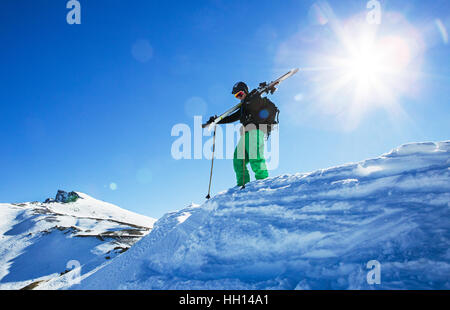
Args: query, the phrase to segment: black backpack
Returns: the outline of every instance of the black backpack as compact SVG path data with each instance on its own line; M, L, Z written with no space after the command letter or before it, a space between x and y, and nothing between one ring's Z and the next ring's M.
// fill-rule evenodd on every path
M275 125L279 123L279 110L275 104L270 100L266 97L255 96L249 100L249 101L245 106L245 112L246 116L245 125L251 123L258 125L263 124L267 125L267 135L269 136L271 131Z

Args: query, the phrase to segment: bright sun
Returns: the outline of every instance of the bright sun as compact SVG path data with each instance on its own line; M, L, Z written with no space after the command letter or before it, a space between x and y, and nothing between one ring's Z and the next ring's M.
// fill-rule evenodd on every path
M367 103L376 104L376 99L385 103L389 101L394 95L395 90L402 88L403 78L406 73L406 67L410 60L410 54L408 44L400 37L389 36L376 41L372 34L367 34L358 40L354 40L352 45L347 47L345 56L333 60L331 65L338 69L340 75L334 83L354 89L354 99Z
M280 49L277 58L278 62L286 67L297 61L304 73L302 84L298 85L294 96L296 101L292 103L291 113L304 122L312 122L314 126L354 130L369 114L378 110L386 111L386 116L395 122L401 119L408 119L408 115L402 106L405 98L417 95L421 90L420 80L423 75L421 71L425 42L419 29L415 27L400 13L386 12L380 25L367 24L365 13L361 13L344 20L338 19L330 7L321 8L324 18L318 26L306 27L290 40L286 41ZM297 101L302 101L304 105L299 105ZM302 89L299 94L298 86Z
M358 55L354 55L353 59L350 60L349 67L350 73L358 80L367 81L372 78L377 74L381 64L379 60L374 53L366 52Z
M409 38L398 34L390 34L380 35L375 31L362 28L355 31L337 31L336 35L338 39L335 45L323 51L316 59L316 63L324 64L323 68L315 71L320 78L316 84L315 89L314 103L324 115L335 115L335 120L342 124L345 129L354 129L367 113L378 107L385 109L391 117L406 115L400 104L399 98L408 92L413 85L412 81L414 73L411 68L414 45Z

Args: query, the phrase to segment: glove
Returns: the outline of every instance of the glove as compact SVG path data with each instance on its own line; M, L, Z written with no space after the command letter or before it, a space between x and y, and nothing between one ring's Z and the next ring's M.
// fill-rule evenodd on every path
M207 123L203 124L202 127L203 128L207 127L208 125L212 123L217 119L217 115L213 116L211 116Z

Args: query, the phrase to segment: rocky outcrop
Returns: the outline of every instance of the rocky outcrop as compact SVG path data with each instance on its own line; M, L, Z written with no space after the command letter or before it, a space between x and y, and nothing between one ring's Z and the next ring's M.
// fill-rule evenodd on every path
M62 190L58 190L55 199L53 199L49 198L44 201L44 203L50 203L55 202L64 203L68 203L77 201L77 199L81 198L77 193L73 191L68 193Z

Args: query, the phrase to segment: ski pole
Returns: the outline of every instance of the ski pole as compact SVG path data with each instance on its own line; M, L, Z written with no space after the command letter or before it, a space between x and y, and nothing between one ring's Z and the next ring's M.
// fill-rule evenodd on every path
M246 130L245 126L241 127L243 128L243 179L242 177L243 185L241 188L241 189L245 189L245 176L246 166L245 159L246 161L245 152L246 154L245 146Z
M214 126L213 144L212 159L212 161L210 175L209 185L208 194L206 197L206 199L210 199L210 193L212 178L213 169L214 161L215 146L216 130L216 126Z

